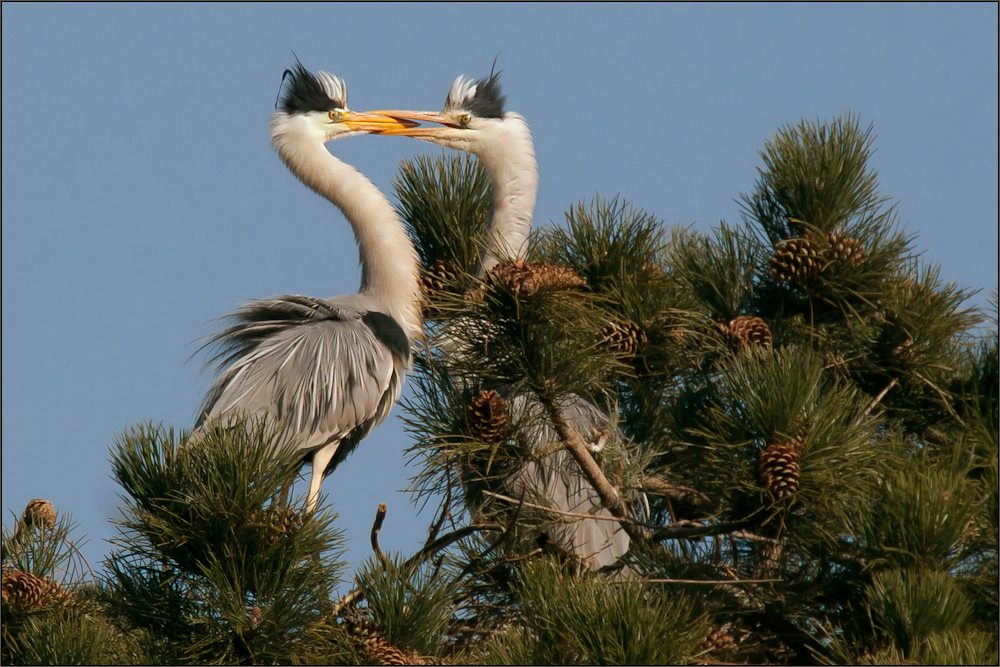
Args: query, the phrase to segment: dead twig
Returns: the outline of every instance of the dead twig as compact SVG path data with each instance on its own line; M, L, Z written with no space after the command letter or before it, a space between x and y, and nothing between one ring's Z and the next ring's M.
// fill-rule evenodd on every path
M593 514L572 512L558 509L514 498L497 493L483 490L483 494L492 497L508 502L515 503L519 503L525 507L542 510L560 516L577 519L583 519L602 520L616 522L621 520L613 516L598 516ZM637 525L650 525L648 524L642 524L636 521Z
M375 519L370 536L371 544L374 552L384 566L388 565L387 559L380 547L378 541L378 535L382 527L387 511L387 503L380 503L378 507Z
M424 547L405 562L403 568L404 572L409 572L427 559L453 543L462 539L476 532L495 532L504 530L502 526L495 524L472 524L440 537ZM333 607L331 611L332 616L337 616L345 609L363 599L365 594L361 587L352 590L341 598ZM373 529L373 537L378 532Z
M705 524L693 521L682 521L655 529L649 535L648 540L656 542L671 539L686 539L731 533L746 528L747 522L741 522L717 524Z
M887 394L892 389L898 384L898 379L893 379L868 405L864 410L855 420L852 424L852 427L856 427L865 419L869 416L872 411L881 401Z

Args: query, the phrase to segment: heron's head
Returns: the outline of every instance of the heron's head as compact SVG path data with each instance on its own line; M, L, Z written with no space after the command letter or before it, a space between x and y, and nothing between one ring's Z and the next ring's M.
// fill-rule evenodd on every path
M411 128L418 126L415 122L370 112L354 112L347 107L347 87L342 79L325 71L310 72L298 61L294 67L285 70L271 123L272 141L277 145L281 137L290 133L311 135L319 141L325 142L353 135Z
M440 112L397 110L381 110L374 113L396 118L401 122L410 121L434 124L429 126L384 129L378 134L409 136L455 149L473 153L482 158L505 150L516 136L525 137L530 143L530 133L523 118L519 114L504 110L506 98L502 93L498 71L487 78L475 80L460 75L452 85L443 108Z

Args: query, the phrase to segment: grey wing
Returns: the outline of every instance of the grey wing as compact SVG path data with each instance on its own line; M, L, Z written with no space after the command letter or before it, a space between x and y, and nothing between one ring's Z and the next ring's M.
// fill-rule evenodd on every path
M528 462L524 467L508 479L508 484L516 497L523 493L528 497L533 496L555 509L576 514L590 514L594 519L567 520L553 525L549 531L552 542L573 554L594 569L613 564L629 549L630 541L629 536L603 505L599 496L568 451L560 449L540 459ZM609 420L607 415L590 402L576 395L564 398L560 405L564 418L587 442L593 442L607 429ZM550 450L559 443L558 434L547 419L531 419L534 424L527 434L531 445L536 452ZM514 399L514 410L540 410L540 405L521 396Z
M236 322L208 342L218 350L213 360L219 363L220 373L202 406L198 426L205 420L237 413L268 414L282 422L306 454L332 442L345 441L327 470L332 470L374 426L384 420L400 392L408 347L397 340L386 343L384 329L394 323L384 314L374 327L371 313L340 306L329 301L298 296L283 296L248 303L230 317Z

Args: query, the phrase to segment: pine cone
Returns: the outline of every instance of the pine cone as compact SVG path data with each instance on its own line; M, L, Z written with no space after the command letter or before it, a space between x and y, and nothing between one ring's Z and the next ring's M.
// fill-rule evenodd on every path
M480 441L491 444L499 443L506 438L509 426L505 400L495 390L482 390L472 398L466 416L471 434Z
M614 353L632 357L647 345L648 339L643 329L633 322L621 320L612 320L603 326L599 333L600 340Z
M263 615L263 609L258 605L254 605L248 609L248 614L251 627L255 629L259 627L262 621Z
M516 296L531 296L543 288L568 289L585 286L586 281L569 268L556 266L542 262L525 262L518 259L510 263L498 266L493 268L486 277L486 281L493 286L501 286Z
M425 268L421 275L422 288L425 298L430 296L437 292L455 292L454 288L463 272L460 266L455 261L441 259L436 261L429 267Z
M355 613L344 618L344 627L349 635L355 638L365 649L369 663L373 665L422 665L427 664L415 652L407 653L389 643L382 637L378 627L369 619Z
M728 332L734 347L745 349L751 346L755 346L766 349L772 349L772 337L769 327L760 317L741 315L731 320L728 325Z
M10 568L3 571L2 578L2 598L4 602L12 607L24 612L31 612L47 606L62 605L69 602L70 596L58 583L50 578L42 578L32 573Z
M799 451L803 442L800 436L787 442L768 445L761 452L758 459L757 466L760 477L768 491L776 498L784 498L793 494L799 487L800 468L799 463Z
M730 623L725 623L715 628L704 640L699 647L699 652L709 652L718 657L724 659L731 657L738 649L738 645L730 630Z
M379 636L362 640L367 651L370 664L375 665L424 665L425 663L419 656L414 653L405 653L400 649L390 644Z
M828 233L828 239L829 247L828 251L830 259L838 263L848 265L852 267L858 267L867 257L867 252L861 242L845 233L837 230L834 230Z
M25 508L22 517L22 522L25 527L30 528L35 528L50 529L54 528L56 520L56 511L50 502L46 500L37 498L30 501Z
M805 237L800 237L782 241L776 245L775 249L770 261L769 274L777 281L792 284L802 284L817 275L823 269L823 261L821 252L811 240Z
M263 540L265 547L269 546L282 537L293 534L302 526L305 518L298 510L279 507L270 507L260 512L252 512L249 517L249 523L261 526L268 531L267 535Z

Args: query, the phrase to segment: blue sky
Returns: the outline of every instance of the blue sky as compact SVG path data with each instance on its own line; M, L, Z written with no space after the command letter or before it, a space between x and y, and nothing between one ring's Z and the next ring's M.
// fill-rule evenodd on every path
M2 318L2 506L7 526L32 497L49 498L59 511L70 511L90 541L83 551L95 568L107 550L119 504L106 449L117 433L143 419L187 428L211 379L190 356L220 317L247 299L282 293L329 296L356 291L359 280L355 243L341 214L292 178L268 146L267 127L282 72L296 54L307 67L332 71L348 81L351 108L440 108L454 77L484 76L498 54L509 107L524 114L532 128L542 179L535 224L559 224L568 205L600 195L620 196L669 223L708 229L722 220L739 222L737 196L753 187L761 146L781 125L853 111L875 128L880 191L898 202L900 218L944 280L983 290L971 303L983 306L988 290L997 286L997 4L708 5L592 4L431 5L315 4L48 5L3 3L2 13ZM378 503L390 505L381 537L382 548L413 552L425 535L431 512L418 516L403 490L410 475L401 452L408 444L397 410L322 487L348 534L354 563L369 555L368 534ZM361 137L330 144L330 150L365 173L388 194L400 159L440 149L405 138Z

